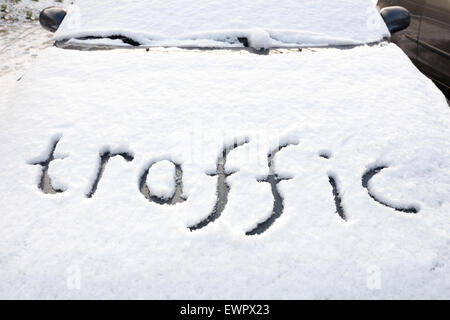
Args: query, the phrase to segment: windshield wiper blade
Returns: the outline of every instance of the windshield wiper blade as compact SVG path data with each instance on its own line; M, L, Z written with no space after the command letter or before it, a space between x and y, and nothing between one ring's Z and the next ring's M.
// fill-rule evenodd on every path
M125 43L134 46L139 46L142 44L130 38L122 35L112 35L110 36L103 37L99 36L87 36L74 38L74 39L79 40L84 40L103 39L120 40ZM238 42L240 42L245 48L249 47L249 42L247 37L237 37Z
M104 37L96 36L89 36L74 38L77 40L84 40L101 39L105 39L105 38L113 40L120 40L125 43L134 46L139 46L142 44L128 37L121 35L113 35L111 36Z

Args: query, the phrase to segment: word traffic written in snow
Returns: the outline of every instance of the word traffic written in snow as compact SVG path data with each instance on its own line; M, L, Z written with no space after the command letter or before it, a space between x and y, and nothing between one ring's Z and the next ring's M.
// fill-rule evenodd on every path
M161 205L176 205L187 200L183 193L183 175L182 164L169 159L164 159L147 164L139 178L138 190L148 201ZM237 171L226 170L227 155L237 148L250 142L248 138L240 140L235 139L234 143L224 146L217 159L215 172L206 174L217 178L216 201L213 209L208 216L199 222L187 227L192 231L202 229L219 218L225 208L228 201L228 196L231 187L226 179ZM275 172L274 158L276 154L282 150L299 143L290 142L278 146L267 154L267 164L269 168L269 174L256 180L260 183L266 183L270 185L273 198L273 207L270 216L265 220L259 223L252 229L247 231L245 235L259 235L268 230L283 213L284 209L284 199L278 188L280 181L292 179L291 177L284 177ZM172 194L162 195L152 191L146 181L150 169L162 161L171 163L175 169L175 174L171 177L174 186ZM415 205L395 206L372 192L369 183L372 178L388 166L376 166L367 170L361 177L361 186L366 190L369 197L381 205L391 208L396 211L415 214L419 212L419 206ZM30 164L41 166L42 170L38 185L39 190L47 194L57 194L67 191L53 187L48 172L51 162L55 160L54 152L61 137L52 142L49 154L45 158L38 161L30 162ZM109 150L100 151L100 166L95 179L86 197L93 198L108 162L111 157L120 157L129 162L134 161L134 155L130 152L113 153ZM336 212L343 221L348 221L342 202L342 198L337 175L329 173L328 178L336 208ZM331 159L331 153L323 152L317 156L326 159Z

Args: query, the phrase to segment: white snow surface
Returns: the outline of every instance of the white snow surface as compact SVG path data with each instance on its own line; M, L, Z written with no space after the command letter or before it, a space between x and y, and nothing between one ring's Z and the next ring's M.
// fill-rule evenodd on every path
M156 196L163 199L170 199L174 195L175 189L175 165L171 161L167 160L160 160L152 165L149 171L146 183L152 195Z
M55 40L64 40L89 36L101 37L105 38L114 35L126 36L146 46L170 46L225 47L242 46L237 37L247 37L250 46L257 49L273 47L298 46L319 46L377 42L390 35L372 0L283 0L253 0L249 1L223 0L156 0L152 1L138 0L106 0L100 1L78 0L69 8L69 12L55 35Z
M393 44L344 50L298 51L277 51L269 55L255 55L246 51L169 49L94 51L85 52L52 48L44 50L28 73L14 84L10 97L0 104L0 152L3 158L0 185L0 298L197 298L294 298L450 298L450 111L442 93L416 69L400 49ZM140 176L150 162L168 158L182 166L184 202L166 206L148 200L139 190ZM191 231L187 228L207 218L216 204L217 177L206 173L215 172L224 144L230 146L235 140L246 143L229 152L225 165L230 189L227 203L220 217L202 229ZM285 179L277 185L285 207L281 215L263 234L249 236L245 234L272 214L273 200L270 183L258 181L269 173L268 156L279 144L291 144L275 154L272 170ZM373 194L385 202L399 206L418 205L418 214L400 212L372 200L360 179L369 167L388 166L369 182ZM59 138L49 170L51 182L65 192L45 195L38 187L42 166L30 164L44 160ZM102 150L133 153L133 161L126 161L120 156L110 157L92 198L87 197L99 169L99 154ZM336 178L347 220L338 217L328 175Z

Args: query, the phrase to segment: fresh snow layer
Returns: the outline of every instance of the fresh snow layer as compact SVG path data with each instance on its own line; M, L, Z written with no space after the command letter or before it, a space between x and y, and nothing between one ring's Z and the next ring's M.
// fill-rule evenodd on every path
M236 38L247 37L250 46L257 49L273 47L294 46L322 46L377 42L390 35L372 0L288 0L284 1L274 0L259 0L243 1L221 0L214 1L206 0L157 0L153 1L137 0L106 0L100 1L78 0L69 8L69 12L55 35L55 40L67 40L72 38L93 37L105 38L115 35L125 36L146 46L177 46L222 47L243 46Z
M175 191L175 165L171 162L167 160L162 160L153 164L149 170L147 180L147 185L152 195L156 196L163 199L170 199L174 195Z
M442 93L416 69L400 49L393 44L344 50L278 51L268 55L255 55L246 51L161 49L82 52L55 48L44 49L37 62L16 85L9 99L0 105L0 152L2 156L0 218L0 298L9 298L313 298L450 298L450 111ZM163 159L181 165L184 202L168 205L151 201L140 192L140 178L150 164ZM207 219L216 206L220 166L227 172L228 200L219 218L197 230L188 229ZM364 172L382 166L387 166L368 182L372 196L392 206L405 207L413 205L420 210L416 214L397 211L372 199L361 183ZM283 200L282 215L262 234L246 235L272 215L275 189ZM45 162L51 152L56 160L50 162L47 175L53 187L65 190L59 193L45 193L39 189L43 165L32 164ZM334 178L346 220L337 215L330 177ZM274 187L263 179L271 172L284 179ZM149 172L146 181L152 189L155 172ZM87 196L100 173L94 195ZM107 162L99 156L109 151L111 156Z

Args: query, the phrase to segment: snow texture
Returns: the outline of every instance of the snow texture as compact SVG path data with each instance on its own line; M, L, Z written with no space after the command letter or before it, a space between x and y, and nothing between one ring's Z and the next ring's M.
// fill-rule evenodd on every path
M174 194L175 190L175 165L171 162L167 160L162 160L153 164L150 169L148 173L147 180L147 185L151 193L156 196L160 198L167 199L171 198Z
M450 298L450 111L443 95L428 78L420 74L399 48L391 44L340 50L276 50L267 56L232 50L197 50L169 49L94 51L86 52L47 48L0 106L0 152L2 156L0 218L0 298L194 298L199 299L226 298ZM139 191L139 178L150 163L167 158L181 166L184 201L170 206L150 201ZM227 153L222 194L227 194L227 203L220 216L202 229L190 231L189 227L207 218L217 204L218 173L224 152L236 141L243 143ZM381 166L388 166L372 178L368 186L372 194L390 205L419 205L419 213L399 212L374 200L360 180L366 171ZM37 186L44 167L34 162L48 159L52 144L59 137L48 171L51 183L65 192L45 193ZM133 153L133 160L114 155L105 165L95 193L90 199L86 196L99 170L99 153L107 151ZM245 235L272 216L277 192L283 205L282 214L261 234ZM346 220L338 216L329 175L334 175ZM147 182L152 189L166 187L161 179L157 186L152 182L158 172L174 172L167 167L149 174ZM263 180L273 173L273 184ZM284 144L272 159L268 156Z
M55 40L67 40L72 38L93 37L105 38L116 35L125 36L145 46L234 47L243 45L237 38L247 38L249 46L258 49L266 49L270 47L339 45L376 42L390 35L372 0L284 0L262 0L240 1L220 0L216 1L202 0L191 1L169 0L158 0L150 2L143 0L106 0L100 1L78 0L69 8L69 12L55 35Z

